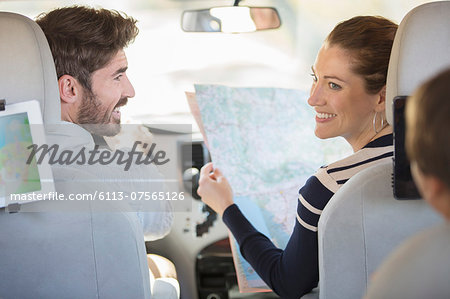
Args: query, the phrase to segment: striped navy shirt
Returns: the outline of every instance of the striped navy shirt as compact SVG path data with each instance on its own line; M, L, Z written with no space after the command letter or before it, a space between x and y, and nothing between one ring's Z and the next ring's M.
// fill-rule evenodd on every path
M371 142L361 149L350 156L341 160L320 168L315 175L309 178L304 187L299 190L299 201L297 211L297 220L306 229L316 232L319 218L324 208L330 199L338 189L354 175L362 170L374 165L382 161L391 160L393 155L392 135L386 135Z
M318 265L317 225L322 211L335 192L349 179L359 171L386 160L393 156L393 135L389 134L381 137L369 143L365 147L346 158L319 169L314 176L310 177L299 192L297 212L297 220L293 232L285 249L279 249L265 236L257 231L245 217L236 205L228 206L223 215L223 220L237 240L243 256L272 290L283 298L290 298L297 299L317 286L319 277Z

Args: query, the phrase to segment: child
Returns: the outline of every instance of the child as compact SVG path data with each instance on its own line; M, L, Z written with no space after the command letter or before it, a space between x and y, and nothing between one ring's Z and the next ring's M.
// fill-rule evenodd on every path
M438 212L444 217L445 223L415 236L407 241L394 252L378 270L370 286L367 294L367 298L450 298L450 152L450 68L448 70L431 79L421 86L407 102L406 118L407 122L406 148L411 162L411 168L414 179L424 199Z

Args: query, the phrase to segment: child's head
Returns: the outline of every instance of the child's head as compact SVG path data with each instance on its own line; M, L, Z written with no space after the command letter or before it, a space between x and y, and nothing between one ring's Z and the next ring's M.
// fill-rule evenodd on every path
M422 85L407 102L406 120L407 124L406 146L407 152L411 161L411 166L414 178L422 195L429 203L450 221L450 68L448 70L434 77Z

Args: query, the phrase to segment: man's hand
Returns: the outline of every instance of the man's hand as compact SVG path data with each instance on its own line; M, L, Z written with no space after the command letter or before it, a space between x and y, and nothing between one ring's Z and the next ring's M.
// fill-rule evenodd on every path
M227 207L233 204L233 196L231 187L228 182L219 169L213 169L212 163L207 163L202 167L200 172L199 187L197 192L201 197L202 201L209 206L216 212L221 216Z

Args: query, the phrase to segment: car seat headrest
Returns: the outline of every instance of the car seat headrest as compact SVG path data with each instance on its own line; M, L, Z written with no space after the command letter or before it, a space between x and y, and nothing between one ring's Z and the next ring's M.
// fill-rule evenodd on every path
M400 24L395 37L389 63L387 78L386 105L386 117L389 123L393 125L393 116L392 105L394 97L399 96L410 96L416 88L429 78L450 66L450 1L442 1L429 3L419 6L410 11L404 18Z
M0 64L1 68L0 77L0 99L6 99L6 105L35 99L39 101L43 115L44 123L56 123L60 121L61 117L61 111L56 71L52 55L45 36L40 27L35 22L28 18L18 14L6 12L0 12Z

